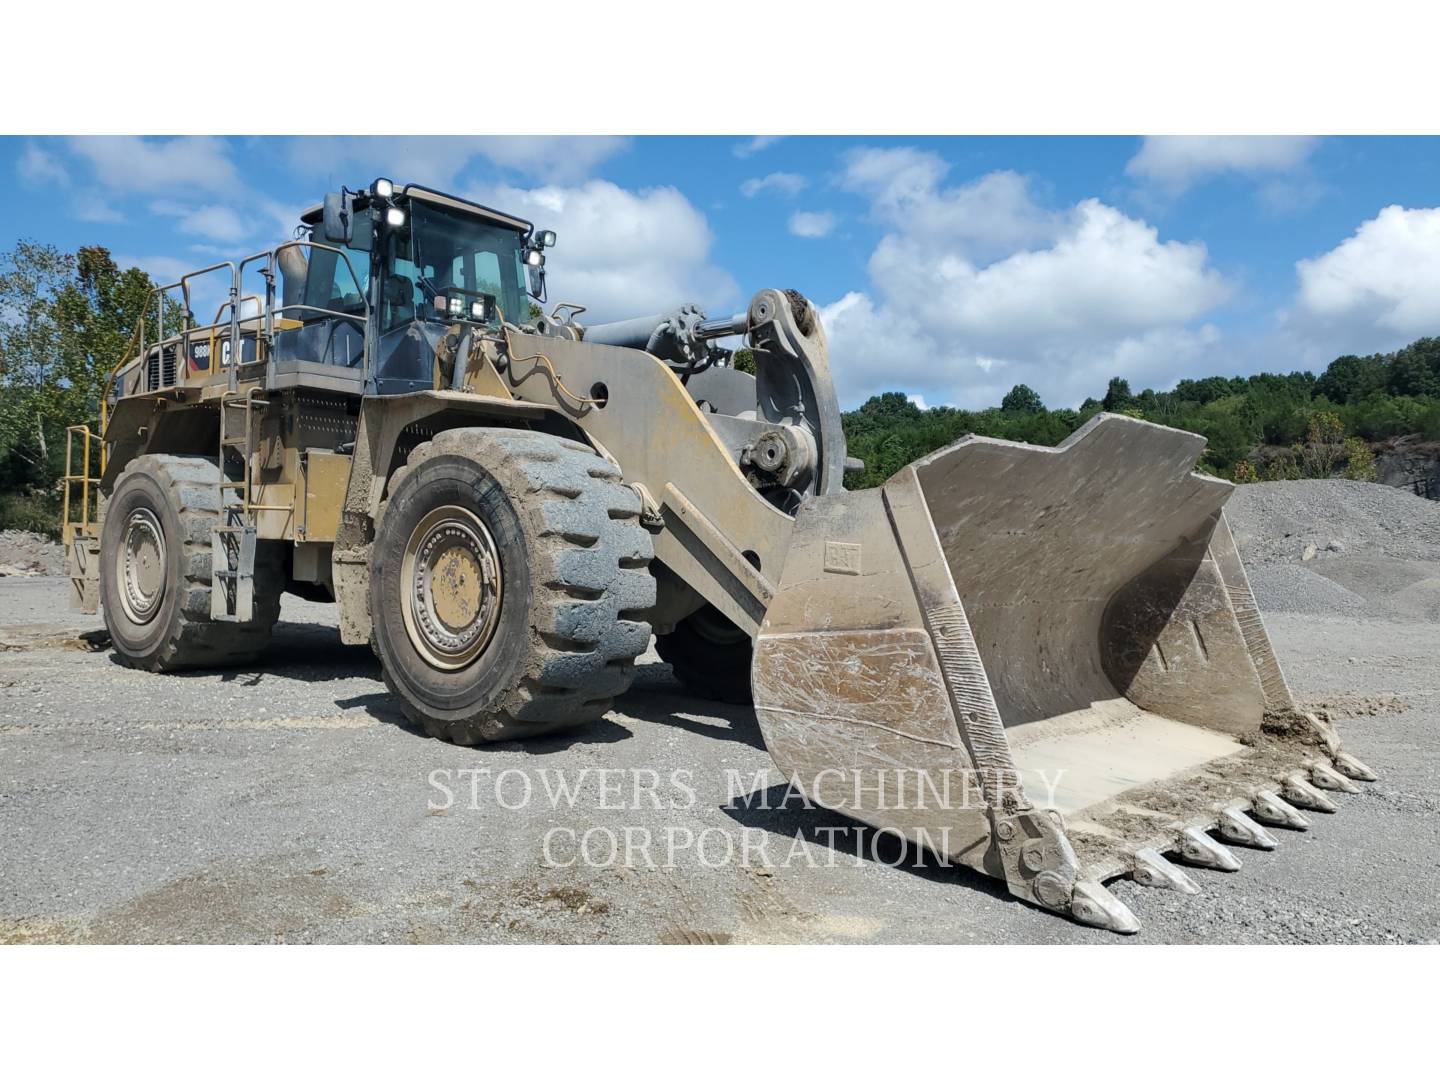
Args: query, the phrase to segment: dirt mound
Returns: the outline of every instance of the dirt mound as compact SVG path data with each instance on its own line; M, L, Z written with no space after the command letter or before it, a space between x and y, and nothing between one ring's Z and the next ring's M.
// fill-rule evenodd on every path
M11 576L59 575L65 573L64 551L61 545L38 533L15 530L0 531L0 577Z
M1226 509L1261 609L1304 614L1383 617L1400 621L1440 621L1440 504L1382 484L1337 480L1260 482L1238 488Z

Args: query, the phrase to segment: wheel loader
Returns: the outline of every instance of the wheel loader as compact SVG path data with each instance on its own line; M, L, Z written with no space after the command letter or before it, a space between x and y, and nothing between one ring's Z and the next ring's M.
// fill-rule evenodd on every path
M1269 641L1223 512L1233 486L1196 470L1204 439L1126 416L1099 414L1053 449L970 436L903 469L877 490L845 491L846 448L818 310L798 292L763 288L740 314L711 318L693 304L653 317L587 325L573 302L544 311L546 254L556 236L512 215L424 187L377 180L358 192L343 188L303 215L293 240L240 261L203 268L157 289L102 403L102 430L72 429L63 526L76 602L103 615L120 661L152 672L253 661L265 646L285 591L338 604L342 640L371 645L406 716L430 735L466 745L528 737L586 724L609 710L650 641L694 692L753 703L766 747L788 781L816 803L1004 882L1014 897L1092 926L1133 933L1138 919L1104 884L1117 877L1188 893L1199 887L1183 867L1237 870L1236 848L1274 848L1271 828L1295 830L1374 774L1342 748L1327 716L1297 710ZM206 280L225 298L208 323L191 311ZM740 370L726 341L749 348L755 374Z

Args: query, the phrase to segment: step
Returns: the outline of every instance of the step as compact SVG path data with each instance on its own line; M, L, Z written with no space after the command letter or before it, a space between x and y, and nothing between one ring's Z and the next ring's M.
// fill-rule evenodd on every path
M254 575L257 535L254 525L215 525L211 529L212 549L211 615L214 621L248 622L253 617Z
M98 536L75 535L67 551L67 559L72 590L70 597L70 608L88 614L96 614L99 606L99 589L100 545Z

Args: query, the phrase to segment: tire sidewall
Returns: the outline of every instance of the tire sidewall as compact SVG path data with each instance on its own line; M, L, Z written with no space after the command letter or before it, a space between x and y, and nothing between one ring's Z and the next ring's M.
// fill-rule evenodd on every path
M372 564L370 602L376 645L387 675L402 698L423 704L426 714L458 720L495 709L524 676L523 666L531 653L531 585L529 544L522 522L498 480L471 459L450 455L432 457L418 464L390 497L376 536ZM405 546L416 524L429 512L446 505L460 506L476 514L494 538L502 569L501 611L491 642L473 662L458 671L442 671L430 665L414 647L406 630L402 605L408 602L408 583L402 580Z
M181 522L164 486L151 474L142 471L123 476L107 505L105 523L102 529L100 578L105 623L115 647L127 657L142 664L151 663L174 637L186 586L183 561L185 545ZM132 511L141 507L149 509L160 523L165 549L165 590L160 607L149 622L139 625L130 620L121 601L116 562L125 540L123 529Z

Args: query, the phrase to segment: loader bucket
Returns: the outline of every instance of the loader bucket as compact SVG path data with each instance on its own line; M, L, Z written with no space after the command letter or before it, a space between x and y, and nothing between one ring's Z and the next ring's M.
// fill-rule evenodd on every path
M1275 846L1264 826L1305 827L1295 806L1326 810L1334 805L1322 789L1343 790L1374 775L1342 750L1326 717L1297 712L1263 626L1223 512L1232 484L1193 472L1204 438L1122 416L1100 414L1055 449L970 436L902 470L880 489L813 498L801 508L777 589L757 638L752 674L754 700L768 750L791 782L814 801L1008 882L1012 894L1094 925L1131 933L1139 924L1103 883L1127 873L1143 884L1196 891L1176 862L1222 869L1239 867L1228 845Z

